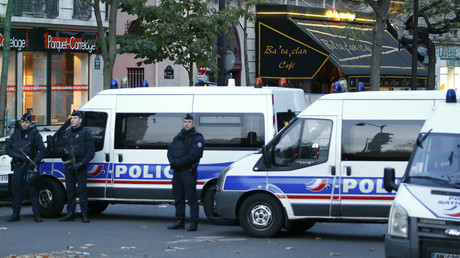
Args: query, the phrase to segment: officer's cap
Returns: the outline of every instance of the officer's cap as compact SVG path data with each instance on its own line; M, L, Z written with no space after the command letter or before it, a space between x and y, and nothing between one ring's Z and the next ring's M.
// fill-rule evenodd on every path
M32 115L28 112L24 114L23 115L21 118L22 121L27 121L32 122Z
M76 110L75 109L71 115L72 116L79 116L77 117L82 118L82 113L80 111Z
M184 118L184 120L190 120L194 121L194 117L190 114L186 114Z

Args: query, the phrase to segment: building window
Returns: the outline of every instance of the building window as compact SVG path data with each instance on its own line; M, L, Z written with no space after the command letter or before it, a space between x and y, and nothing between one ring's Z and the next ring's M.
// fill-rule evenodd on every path
M7 97L7 104L5 112L6 120L7 120L6 124L8 133L12 133L14 131L14 127L16 119L16 68L16 51L10 51L9 66L8 70L7 87L6 93ZM0 58L2 61L3 53L0 53ZM2 62L0 62L0 71L2 66Z
M128 79L129 87L131 88L140 87L142 86L142 82L144 79L144 68L127 68L128 70Z
M51 18L56 18L59 14L59 0L19 0L14 2L13 11L13 15L20 16L24 15L42 18L42 17Z
M73 18L75 19L84 20L89 20L91 17L91 6L84 0L74 0Z
M47 57L45 52L24 52L23 57L23 89L22 93L23 97L22 113L31 112L33 121L39 125L43 125L47 124L46 117L46 105L43 104L47 102Z

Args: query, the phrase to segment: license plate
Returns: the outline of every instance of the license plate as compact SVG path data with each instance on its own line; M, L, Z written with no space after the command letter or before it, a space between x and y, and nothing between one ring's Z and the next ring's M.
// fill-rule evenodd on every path
M460 258L460 254L456 254L440 253L432 253L431 256L431 258Z
M5 183L3 182L8 182L8 175L0 175L0 182Z

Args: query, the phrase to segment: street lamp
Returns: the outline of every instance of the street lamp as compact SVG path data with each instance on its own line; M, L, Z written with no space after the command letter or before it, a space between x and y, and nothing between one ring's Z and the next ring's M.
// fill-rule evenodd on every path
M357 126L364 126L368 125L380 128L380 132L382 132L384 127L388 126L386 125L378 125L366 122L363 122L355 124Z

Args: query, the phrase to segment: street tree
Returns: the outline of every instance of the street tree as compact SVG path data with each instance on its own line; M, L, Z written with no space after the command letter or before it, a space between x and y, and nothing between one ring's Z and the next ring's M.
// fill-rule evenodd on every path
M7 101L6 94L8 78L9 59L10 53L10 41L11 35L10 31L11 27L11 23L12 11L14 3L14 0L8 0L6 10L5 17L0 17L4 30L2 67L1 74L0 100L0 136L4 136L5 129L6 113L6 107Z
M371 61L370 82L370 91L380 91L380 74L381 76L380 68L380 64L384 32L387 27L387 23L390 3L390 0L376 0L378 1L370 0L364 0L373 9L375 17L375 25L373 31L373 40Z
M427 89L431 90L435 90L436 80L435 76L436 70L436 46L429 35L444 34L444 39L439 43L448 45L454 32L460 28L460 0L427 0L421 2L418 14L419 18L423 20L423 24L418 22L419 26L417 26L419 37L418 45L426 47L428 59L428 82ZM413 8L412 10L413 0L406 0L404 6L398 11L402 16L398 19L403 19L406 30L414 30ZM410 45L413 40L403 37L401 42Z
M135 58L140 60L137 65L154 63L169 59L175 64L183 66L189 75L189 86L193 86L194 64L207 67L214 71L218 71L217 62L214 54L216 39L219 33L223 33L227 38L231 37L229 28L238 22L240 17L249 15L244 7L237 7L227 6L221 10L209 7L206 1L198 0L161 1L160 5L146 5L146 0L128 0L121 3L121 10L137 17L133 25L137 28L135 33L127 33L118 37L119 49L120 53L136 53ZM243 4L251 4L250 1Z
M97 43L102 55L103 61L103 89L109 89L113 74L113 68L116 60L117 50L117 43L116 26L118 10L120 6L120 0L87 0L87 3L92 7L93 7L97 24L98 35L97 39ZM104 27L103 22L100 6L101 2L105 4L109 7L107 9L109 13L108 18L109 27L107 33Z

